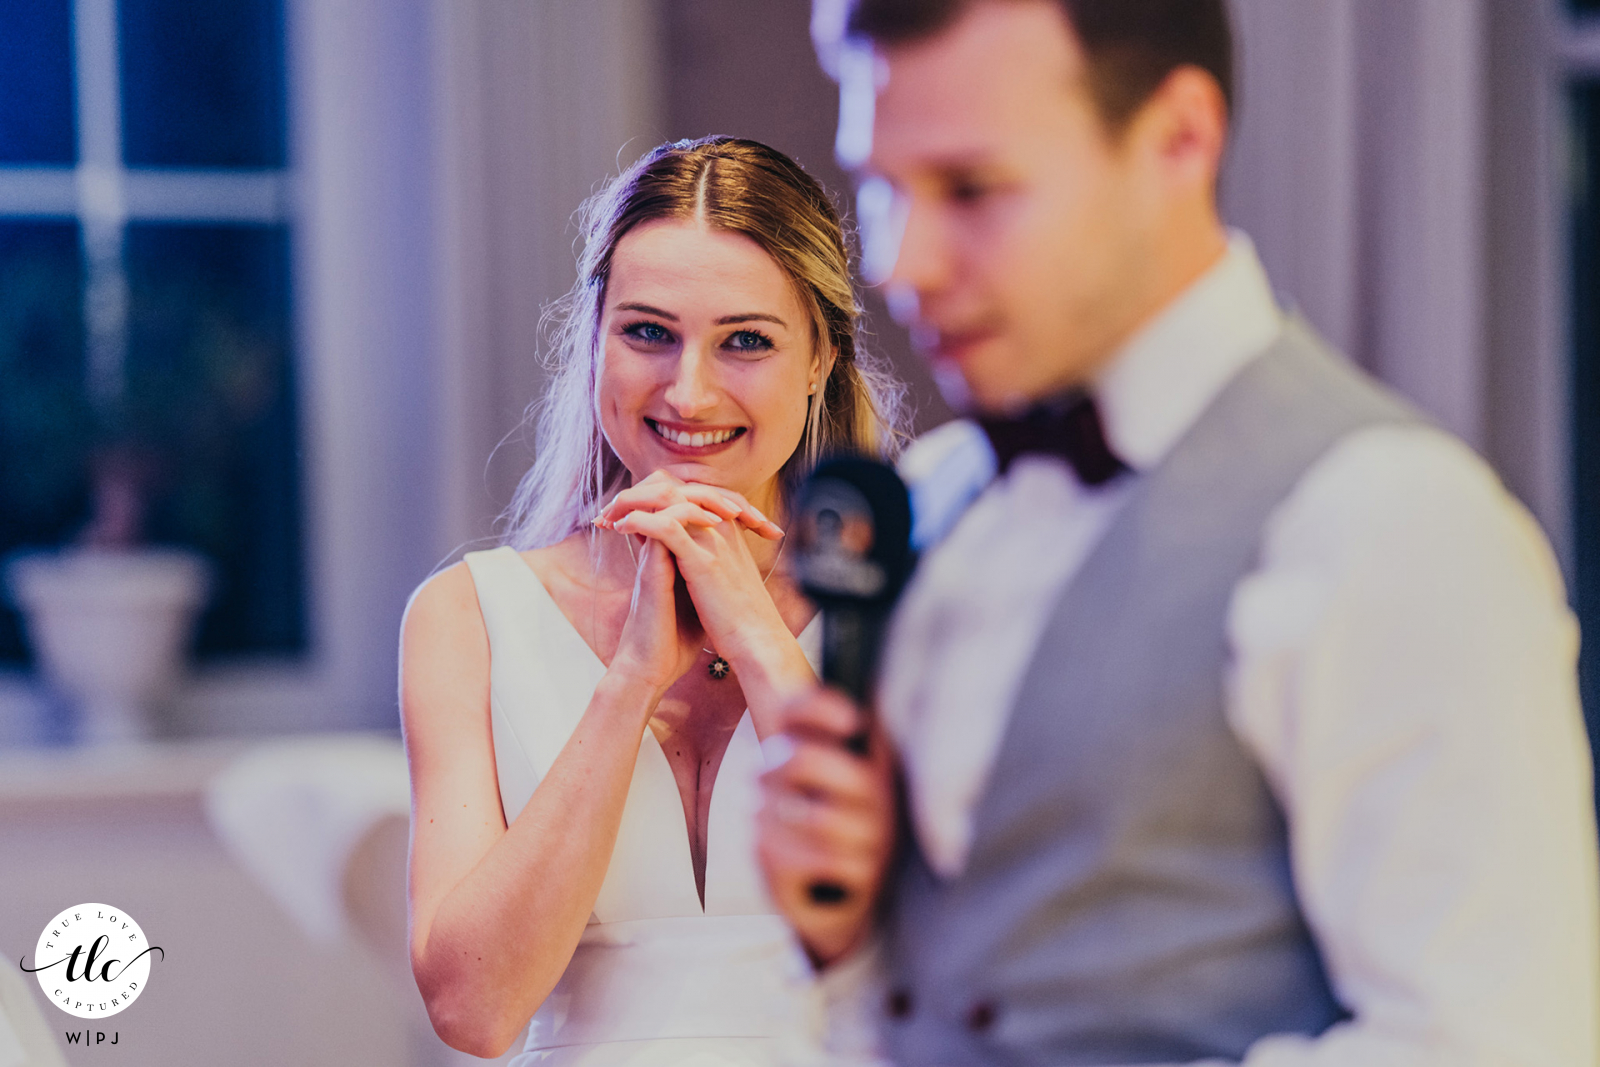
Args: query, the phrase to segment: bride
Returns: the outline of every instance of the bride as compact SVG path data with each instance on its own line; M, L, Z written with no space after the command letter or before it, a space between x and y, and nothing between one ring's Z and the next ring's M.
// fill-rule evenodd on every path
M881 454L895 444L899 390L857 351L858 310L838 215L819 185L783 154L749 140L712 138L657 147L586 204L578 281L565 301L554 378L541 411L536 462L517 493L510 542L439 573L416 591L403 625L401 701L413 792L409 930L414 973L436 1030L450 1046L487 1058L503 1054L532 1016L521 1065L765 1064L776 1060L792 941L764 891L752 849L761 748L786 697L813 684L818 628L782 561L785 498L823 451L842 446Z

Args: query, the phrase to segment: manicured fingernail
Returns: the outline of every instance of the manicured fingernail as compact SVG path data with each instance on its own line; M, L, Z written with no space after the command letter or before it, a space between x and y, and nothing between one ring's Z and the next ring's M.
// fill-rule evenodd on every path
M794 742L786 734L775 734L761 742L761 750L764 762L769 770L774 770L782 766L793 756L796 749Z

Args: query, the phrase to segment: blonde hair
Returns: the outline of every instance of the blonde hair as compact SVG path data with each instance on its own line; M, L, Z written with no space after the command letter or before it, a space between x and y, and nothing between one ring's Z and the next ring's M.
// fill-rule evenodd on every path
M814 344L820 346L826 377L810 400L806 425L795 451L778 474L785 497L826 453L845 450L891 458L904 440L900 413L904 389L860 343L862 313L851 278L848 252L839 214L820 185L787 156L756 141L725 137L672 142L655 148L587 200L580 212L582 243L575 286L545 313L552 326L548 389L528 416L536 422L536 457L505 514L506 543L519 550L551 545L585 527L604 501L628 484L629 474L603 437L599 418L600 320L613 255L620 239L641 223L664 218L695 219L714 229L739 233L758 243L794 281L812 315Z

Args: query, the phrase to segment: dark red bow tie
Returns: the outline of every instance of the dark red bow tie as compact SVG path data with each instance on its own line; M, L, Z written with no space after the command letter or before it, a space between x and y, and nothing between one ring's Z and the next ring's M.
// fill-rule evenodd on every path
M1042 454L1062 457L1072 466L1079 480L1089 488L1103 485L1129 469L1108 445L1096 404L1091 396L1083 392L1076 392L1056 401L1041 404L1014 418L980 418L979 422L986 433L996 454L1000 473L1004 474L1017 456L1024 454Z

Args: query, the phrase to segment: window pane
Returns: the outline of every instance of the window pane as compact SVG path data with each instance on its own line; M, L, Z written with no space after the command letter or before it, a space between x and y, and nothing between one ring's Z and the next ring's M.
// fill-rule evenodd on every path
M85 372L81 306L82 278L79 234L74 222L0 221L0 555L23 546L57 544L85 521L88 497L89 414L84 397ZM24 661L27 655L18 618L7 603L0 610L0 661Z
M305 643L295 384L290 349L288 234L284 227L135 224L128 229L127 256L132 303L128 365L129 421L152 447L160 485L152 497L147 530L152 540L190 545L211 556L218 569L214 602L200 623L199 655L301 651Z
M66 0L5 0L0 5L0 163L73 163L76 158L72 73L70 5Z
M1587 82L1575 87L1572 102L1572 146L1577 179L1573 184L1576 200L1572 208L1572 335L1574 354L1572 385L1574 520L1576 566L1575 601L1586 638L1582 644L1581 669L1585 712L1588 717L1591 737L1600 742L1600 641L1593 639L1600 634L1600 82Z
M119 0L125 162L131 166L196 166L277 167L285 162L284 86L281 0L228 0L224 3L196 3L191 0Z

